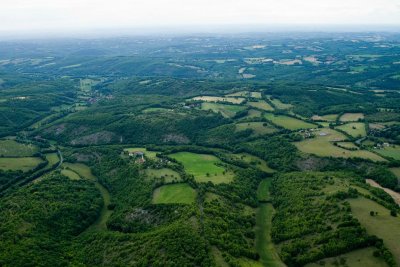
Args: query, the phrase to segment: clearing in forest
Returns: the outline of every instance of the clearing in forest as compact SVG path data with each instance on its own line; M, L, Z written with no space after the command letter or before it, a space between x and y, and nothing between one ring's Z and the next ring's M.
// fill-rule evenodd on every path
M174 203L189 204L194 203L197 195L196 191L186 183L181 183L175 184L164 185L154 190L153 195L153 204L165 204Z
M341 125L337 127L336 128L341 130L345 132L354 137L362 137L366 136L366 132L365 125L364 123L354 122L356 123L349 123Z
M248 129L249 129L253 130L253 134L256 135L260 135L273 133L277 131L278 130L274 127L265 122L245 122L241 123L237 123L236 126L236 131L242 131Z
M243 111L246 107L238 105L230 105L215 103L202 103L201 108L203 110L212 110L212 111L217 113L221 113L221 115L228 118L228 117L232 117L236 115L237 112Z
M177 182L181 181L181 178L179 174L175 171L168 168L162 168L160 169L146 169L145 172L150 179L159 180L160 180L166 183Z
M10 170L15 171L20 170L24 172L31 170L38 166L38 165L44 161L40 158L36 157L22 157L20 158L0 158L0 170Z
M182 163L187 173L193 175L197 182L207 182L209 181L215 184L224 183L228 183L232 181L234 176L232 172L221 166L216 164L222 164L222 161L213 155L205 154L199 154L188 152L179 152L169 155L169 156L173 158Z
M394 217L390 215L390 211L384 207L371 200L362 197L357 198L348 200L350 204L352 213L366 229L369 234L379 236L377 237L382 238L385 245L392 253L398 265L400 265L400 248L399 244L400 236L400 217ZM370 216L370 211L378 212L378 214L374 216Z
M345 113L340 117L340 121L345 122L354 122L359 120L360 119L364 119L364 114L362 113Z
M306 122L302 121L302 120L282 115L276 115L271 113L267 113L266 115L265 113L265 118L269 120L273 123L287 129L292 130L307 129L316 127L316 125Z

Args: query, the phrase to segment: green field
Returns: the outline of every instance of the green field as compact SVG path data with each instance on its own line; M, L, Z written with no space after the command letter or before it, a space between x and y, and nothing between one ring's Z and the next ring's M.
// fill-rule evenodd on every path
M197 195L196 191L186 183L179 184L171 184L162 186L154 190L153 195L153 203L156 204L180 203L185 204L189 204L194 203Z
M245 97L249 96L250 92L246 91L241 91L237 92L226 95L226 97Z
M247 102L247 103L249 106L257 108L262 110L269 111L273 111L274 109L271 105L264 101L259 101L257 102Z
M313 154L324 157L337 157L350 158L357 157L361 158L370 159L374 161L386 161L383 158L369 151L363 150L352 151L338 147L333 145L333 142L341 141L347 139L344 135L338 132L328 128L324 128L317 131L315 137L310 139L306 139L302 141L294 143L299 150L306 153ZM320 135L325 134L327 135Z
M321 260L317 263L307 264L306 267L318 267L322 265L320 263L324 262L325 264L321 266L334 267L344 266L355 267L388 267L387 263L383 259L373 256L373 252L376 251L376 248L368 247L370 248L359 249L336 257L328 258ZM345 264L340 264L341 260Z
M269 120L273 122L275 124L290 130L295 130L311 128L315 128L317 126L316 125L294 118L282 115L275 115L271 113L267 113L264 117Z
M94 180L96 179L94 175L92 174L91 170L87 165L80 163L63 163L63 166L70 169L76 173L83 178L90 180Z
M57 153L48 153L50 154L45 154L45 156L48 162L49 162L48 165L50 167L59 162L59 159Z
M207 96L201 96L197 97L194 97L193 100L211 102L228 102L234 104L241 104L245 99L246 98L236 97L225 97Z
M261 181L257 189L257 197L259 201L269 201L270 199L270 191L269 191L272 179L266 178Z
M262 112L258 110L250 109L248 112L247 116L244 118L252 118L261 117L262 113Z
M262 96L261 92L251 92L250 95L252 98L262 98Z
M399 181L400 184L400 168L391 168L390 170L398 177Z
M225 117L231 117L235 116L236 113L240 111L242 111L246 108L244 106L236 105L230 105L215 103L202 103L201 108L203 110L212 110L213 112L220 113Z
M336 121L336 120L338 116L338 114L330 114L321 116L323 119L324 120L329 121L327 122L335 121Z
M80 178L80 176L75 172L71 170L66 168L66 169L61 170L61 174L65 175L66 176L72 180L79 180Z
M351 122L358 121L360 119L364 119L364 114L362 113L346 113L344 114L340 117L340 121L345 122Z
M390 157L396 159L396 160L400 160L400 146L395 146L397 147L385 147L382 149L375 149L375 153L376 152L381 155L386 157Z
M360 123L356 122L354 123L349 123L336 127L336 128L341 130L345 132L354 137L362 137L366 136L366 132L365 125L364 123Z
M358 148L354 143L350 142L337 142L337 144L341 147L351 149L358 149Z
M250 164L255 167L259 168L262 171L269 173L273 173L274 171L274 170L270 168L265 160L259 158L259 157L246 153L242 153L238 154L230 154Z
M13 171L20 170L24 172L28 171L33 169L41 163L43 162L43 160L39 158L35 157L22 157L20 158L0 158L0 169L3 170L11 170Z
M221 163L221 160L216 157L212 155L202 154L198 154L187 152L181 152L169 155L169 156L175 159L183 164L186 172L194 176L197 182L206 182L210 181L215 184L224 183L230 183L233 179L233 173L224 169L223 167L215 165Z
M274 104L277 109L285 110L289 109L293 107L293 105L284 103L279 100L279 99L268 97L269 100Z
M353 215L358 219L363 227L365 227L369 234L375 235L383 239L384 243L392 253L398 265L400 265L400 248L399 244L400 236L400 217L395 217L391 216L389 210L380 205L373 201L362 197L357 198L348 200L350 204ZM378 215L374 216L370 216L370 211L378 212Z
M271 235L272 221L274 210L271 204L262 203L257 210L256 217L256 226L255 230L256 236L255 247L260 256L260 261L263 266L274 267L282 267L286 266L280 259L278 254L273 243L272 244Z
M268 134L276 132L277 130L276 128L272 126L265 122L246 122L242 123L237 123L236 126L236 131L242 131L248 129L249 129L253 130L253 134L258 135Z
M0 140L0 156L7 157L27 157L31 156L40 150L37 146L31 144L27 144L19 143L13 140Z
M134 152L138 151L143 152L145 156L151 159L155 159L158 152L154 151L149 151L145 148L141 147L134 147L132 148L125 148L124 151L129 152Z
M146 169L145 171L147 176L152 179L161 179L166 183L182 181L180 176L177 172L167 168L163 168L161 169Z

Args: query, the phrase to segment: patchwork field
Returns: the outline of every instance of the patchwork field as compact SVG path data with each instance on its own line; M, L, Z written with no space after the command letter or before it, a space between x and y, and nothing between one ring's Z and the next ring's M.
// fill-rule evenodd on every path
M212 155L191 153L189 152L181 152L169 155L169 156L175 159L183 164L186 172L194 176L197 182L207 182L209 181L215 184L223 183L227 183L231 182L233 178L233 174L222 167L215 165L223 162L219 159Z
M182 183L180 184L175 184L165 185L158 188L154 190L153 195L153 203L156 204L180 203L185 204L189 204L194 203L197 195L196 191L186 183Z
M400 248L399 244L400 236L400 217L395 217L391 216L389 210L380 205L373 201L362 197L359 197L355 199L350 199L349 201L353 215L358 219L363 227L365 227L369 234L375 235L383 239L384 243L392 253L398 265L400 265ZM374 216L370 216L370 211L378 212L378 215Z
M40 150L37 146L31 144L27 144L19 143L13 140L0 140L0 156L7 157L27 157L31 156Z
M22 157L20 158L0 158L0 169L3 170L11 170L13 171L20 170L24 172L28 171L33 169L41 163L43 162L43 160L39 158L35 157Z
M276 115L271 113L267 113L264 117L269 120L275 124L290 130L296 130L303 129L314 128L317 126L316 125L294 118L282 115Z
M207 96L198 96L200 97L195 97L192 99L197 101L216 102L228 102L234 104L241 104L245 99L246 98L238 97L225 97Z
M242 131L247 129L251 129L255 135L260 135L273 133L277 131L278 130L274 127L265 122L247 122L243 123L240 123L236 124L236 131Z
M383 158L369 151L364 150L350 151L333 145L333 142L341 141L347 139L344 135L338 132L328 128L324 128L319 130L315 132L316 134L315 138L308 139L298 142L294 143L299 150L306 153L313 154L324 157L337 157L350 158L357 157L361 158L370 159L374 161L386 161Z
M256 102L247 102L248 105L253 107L267 111L272 111L274 110L272 106L266 102L264 101L260 101Z
M232 155L254 166L258 168L262 171L269 173L273 173L275 171L267 165L267 162L260 158L246 153L241 153L239 154L234 154Z
M180 176L177 172L167 168L163 168L161 169L146 169L145 171L148 177L152 179L161 179L166 183L182 181Z
M400 146L395 146L397 147L385 147L382 149L375 149L374 151L379 154L386 157L390 157L396 159L396 160L400 160Z
M235 116L236 113L240 111L242 111L246 108L244 106L236 105L230 105L215 103L202 103L201 108L203 110L212 110L213 112L220 113L225 117L231 117Z
M328 258L321 260L317 263L307 264L306 267L316 267L321 266L334 267L340 266L363 267L388 267L387 263L382 259L373 256L373 252L376 251L376 248L371 247L367 248L356 250L336 257ZM342 262L344 264L339 264ZM324 262L324 264L320 263Z
M357 123L349 123L336 127L336 128L341 130L345 132L354 137L362 137L366 136L366 132L365 125L364 123L359 123L355 122Z
M362 113L347 113L343 114L340 118L340 121L345 122L354 122L359 120L360 119L364 119L364 114Z

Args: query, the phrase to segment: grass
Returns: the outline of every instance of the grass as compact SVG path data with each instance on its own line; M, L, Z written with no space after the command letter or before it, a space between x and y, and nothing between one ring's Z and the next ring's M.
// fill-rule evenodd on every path
M294 106L290 104L286 104L282 102L278 99L269 97L269 100L274 104L277 109L285 110L289 109L293 107Z
M215 103L202 103L201 108L203 110L212 110L212 111L217 113L221 113L221 115L227 118L235 116L236 113L245 109L245 107L244 106L236 105L230 105Z
M62 171L61 169L61 174L65 176L66 176L72 180L79 180L80 178L80 176L75 172L69 169L63 169Z
M249 93L248 91L241 91L237 92L226 95L226 97L246 97L250 94Z
M175 159L183 164L186 172L194 176L197 182L207 182L209 181L215 184L224 183L230 183L233 179L233 173L224 169L223 167L215 165L222 162L216 157L212 155L191 153L189 152L180 152L174 154L168 155Z
M294 143L299 150L306 153L313 154L324 157L333 157L352 158L356 157L368 159L375 161L386 161L383 158L369 151L363 150L351 151L333 145L333 142L346 140L346 138L343 134L328 128L324 128L317 131L315 138L308 139L298 142ZM327 135L321 136L320 134L323 133Z
M382 149L375 149L376 152L381 155L386 157L390 157L396 159L396 160L400 160L400 146L395 146L397 147L386 147Z
M282 267L286 266L280 259L277 252L271 239L271 235L272 221L274 210L271 204L262 203L257 210L256 217L256 226L255 231L256 237L255 244L256 250L260 256L260 261L263 266L274 267Z
M244 118L254 118L261 117L262 113L262 112L258 110L250 109L248 112L247 116Z
M207 96L201 96L199 97L194 97L193 100L197 100L209 102L228 102L234 104L241 104L245 99L246 98L236 97L225 97Z
M246 122L244 123L240 123L236 124L236 131L242 131L248 129L249 129L253 130L253 134L258 135L268 134L276 132L278 130L274 127L267 124L269 123L261 122Z
M182 183L178 184L171 184L162 186L154 190L153 195L153 204L166 204L173 203L190 204L194 203L197 195L196 191L186 183Z
M399 182L400 184L400 168L391 168L390 170L398 177Z
M43 162L43 160L37 157L23 157L19 158L0 158L0 169L3 170L10 170L15 171L20 170L24 172L28 171L33 169L41 163Z
M261 92L251 92L250 95L252 98L262 98L262 96Z
M213 246L212 248L211 246L211 252L215 261L216 265L216 266L221 267L229 267L230 265L226 263L226 262L223 257L221 252L219 251L217 247Z
M239 154L233 154L233 156L237 157L242 160L250 164L255 167L256 167L262 171L269 173L273 173L275 171L269 167L266 161L263 160L256 156L254 156L250 154L245 153L241 153Z
M358 149L358 148L354 143L350 142L338 142L338 145L345 148L352 149Z
M269 111L273 111L274 109L271 105L264 101L259 101L257 102L247 102L248 105L262 110Z
M134 147L132 148L125 148L124 151L130 152L134 152L138 151L143 152L145 156L151 159L155 159L158 152L154 151L149 151L145 148L141 147Z
M95 180L96 178L92 173L90 168L86 165L81 163L63 163L63 166L69 169L70 169L81 176L82 177L89 180Z
M364 114L362 113L345 113L340 117L340 121L345 122L349 122L358 121L360 119L364 119Z
M375 235L383 239L384 243L392 253L395 258L397 265L400 265L400 248L399 244L400 236L400 217L395 217L391 216L389 210L380 205L373 201L362 197L357 198L348 200L350 204L353 215L359 220L362 226L366 228L367 232L370 234ZM371 216L370 211L378 212L378 216Z
M149 177L153 179L164 179L164 182L169 183L175 181L181 181L181 177L180 176L177 172L167 168L163 168L161 169L146 169L145 172L147 175Z
M270 193L269 189L271 184L271 179L265 178L267 179L262 180L258 187L257 192L257 197L259 201L269 201L270 199Z
M345 132L354 137L362 137L366 136L366 132L365 125L364 123L354 122L356 123L349 123L336 127L336 128L341 130Z
M318 261L326 263L322 266L331 267L347 266L356 267L386 267L388 266L384 260L380 258L373 256L373 252L377 249L372 247L360 249L335 257L328 258ZM322 265L318 263L312 263L304 266L308 267L318 267ZM345 260L345 264L341 265L340 262Z
M31 156L39 151L39 148L36 146L31 144L27 144L19 143L13 140L0 140L0 156L7 157L27 157Z
M282 115L276 115L271 113L267 113L266 115L265 113L265 118L271 121L275 124L290 130L295 130L311 128L315 128L317 126L316 125L294 118Z
M45 154L45 156L48 162L49 162L48 165L49 167L50 165L50 167L59 162L59 159L57 153L48 153L50 154Z

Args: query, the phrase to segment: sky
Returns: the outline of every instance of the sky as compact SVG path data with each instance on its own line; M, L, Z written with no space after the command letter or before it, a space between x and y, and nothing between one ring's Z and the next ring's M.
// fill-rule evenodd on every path
M210 27L214 25L316 25L400 25L400 0L259 0L0 0L0 32L71 31L80 31L92 29L135 28L189 27L193 26Z

